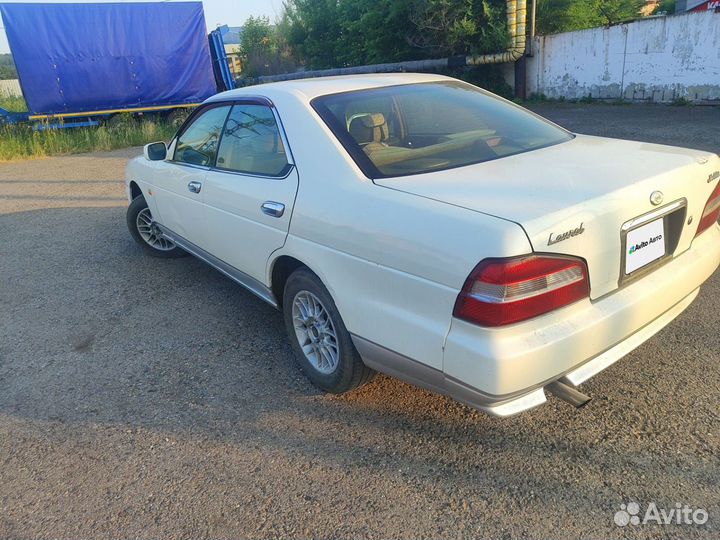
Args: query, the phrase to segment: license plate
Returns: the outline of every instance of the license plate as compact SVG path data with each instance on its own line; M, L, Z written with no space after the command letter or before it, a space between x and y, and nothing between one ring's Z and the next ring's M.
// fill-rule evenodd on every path
M632 230L627 233L625 260L625 271L626 275L631 273L663 257L666 253L666 241L664 237L664 218L660 218L647 224Z

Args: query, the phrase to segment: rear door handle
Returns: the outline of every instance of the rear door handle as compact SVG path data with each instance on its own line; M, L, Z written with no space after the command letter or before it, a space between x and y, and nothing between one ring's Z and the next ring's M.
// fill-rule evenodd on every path
M261 211L267 215L278 218L284 214L285 206L284 204L272 201L267 201L261 205Z
M194 181L192 181L188 183L188 190L192 193L200 193L202 185L200 182Z

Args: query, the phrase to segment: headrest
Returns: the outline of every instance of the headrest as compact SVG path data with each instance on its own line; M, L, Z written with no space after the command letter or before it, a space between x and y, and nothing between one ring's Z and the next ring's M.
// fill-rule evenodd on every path
M370 113L366 114L360 114L352 118L349 127L349 132L356 142L361 145L373 142L384 142L388 137L388 129L383 113Z
M362 121L365 126L369 128L381 127L386 123L384 115L381 113L374 113L370 114L367 114L359 117Z

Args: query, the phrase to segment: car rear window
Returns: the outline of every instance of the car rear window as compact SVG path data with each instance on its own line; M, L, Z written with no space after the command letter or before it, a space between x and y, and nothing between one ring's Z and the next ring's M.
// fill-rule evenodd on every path
M312 105L367 176L371 178L405 176L465 166L545 147L570 140L573 135L530 112L476 87L462 82L437 82L385 87L323 96L313 100Z

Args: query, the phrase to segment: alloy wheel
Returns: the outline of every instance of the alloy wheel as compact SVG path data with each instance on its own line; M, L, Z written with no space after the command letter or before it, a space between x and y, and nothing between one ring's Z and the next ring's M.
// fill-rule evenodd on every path
M292 310L293 324L298 342L306 358L315 369L323 374L332 374L336 369L339 362L339 349L336 331L328 311L317 296L305 290L297 293L293 301Z
M175 244L164 236L153 219L149 208L145 208L138 213L136 220L136 224L138 232L144 241L153 248L162 251L169 251L175 248Z

